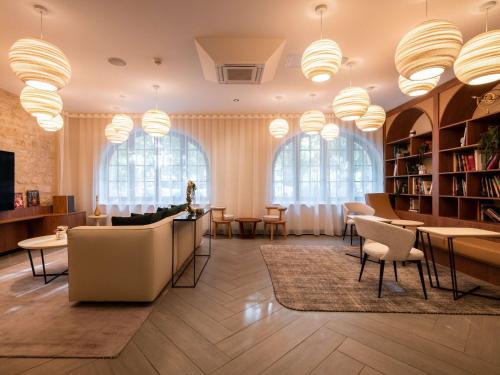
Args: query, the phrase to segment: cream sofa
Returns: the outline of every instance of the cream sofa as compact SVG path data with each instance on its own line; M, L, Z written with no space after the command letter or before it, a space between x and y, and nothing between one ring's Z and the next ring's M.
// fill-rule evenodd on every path
M140 226L83 226L74 228L68 231L69 296L69 301L124 301L147 302L154 300L170 280L172 276L172 220L181 213L164 219L152 224ZM193 247L193 234L194 226L192 222L176 222L175 227L175 253L174 262L176 272L189 257ZM203 219L197 221L197 231L196 246L200 245L202 239Z

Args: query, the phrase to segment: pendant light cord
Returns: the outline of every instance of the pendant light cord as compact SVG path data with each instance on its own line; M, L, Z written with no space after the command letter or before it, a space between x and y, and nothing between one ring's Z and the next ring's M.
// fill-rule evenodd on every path
M428 16L428 0L426 0L425 3L425 17L427 20Z
M43 11L40 11L40 39L43 39Z
M489 8L486 8L485 15L485 31L488 32L488 20L489 12Z
M352 85L352 63L350 63L349 66L349 86L351 89Z
M320 14L320 39L323 39L323 11L321 11Z
M158 110L158 92L159 86L157 85L155 85L155 109Z

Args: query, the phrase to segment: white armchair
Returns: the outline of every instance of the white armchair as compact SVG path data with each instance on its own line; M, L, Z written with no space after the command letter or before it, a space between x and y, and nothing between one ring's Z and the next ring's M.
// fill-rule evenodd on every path
M345 202L343 205L343 211L344 225L345 223L343 234L343 240L345 240L345 237L348 227L350 227L350 243L352 246L353 238L353 229L355 225L353 220L349 218L348 219L348 215L356 214L363 215L374 215L375 211L372 207L360 202Z
M396 281L398 281L396 263L398 261L412 262L417 264L418 271L425 299L427 299L425 284L421 262L424 257L424 253L420 250L412 247L415 241L415 234L408 230L396 226L359 217L353 218L358 234L365 239L363 246L363 256L360 274L358 280L360 282L368 256L379 260L380 264L380 269L378 293L378 297L381 298L381 293L385 263L386 261L393 262Z

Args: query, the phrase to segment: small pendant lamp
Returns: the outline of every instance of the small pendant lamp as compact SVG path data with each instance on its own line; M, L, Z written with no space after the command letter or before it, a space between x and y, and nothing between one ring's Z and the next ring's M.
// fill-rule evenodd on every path
M166 113L162 111L157 109L158 97L158 92L159 86L157 85L152 86L156 92L156 108L146 111L142 117L142 127L145 132L151 136L156 137L161 137L167 134L170 130L171 126L171 122L169 117Z
M335 116L344 121L350 121L355 120L363 116L366 112L370 104L370 99L366 89L359 87L351 87L351 71L353 63L352 62L348 64L349 70L349 87L342 90L336 96L333 101L333 109Z

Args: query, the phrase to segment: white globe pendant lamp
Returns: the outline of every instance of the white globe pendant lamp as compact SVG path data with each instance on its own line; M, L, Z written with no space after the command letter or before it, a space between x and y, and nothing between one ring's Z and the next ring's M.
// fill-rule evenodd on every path
M164 112L156 108L146 111L142 117L142 127L145 132L151 136L156 137L161 137L167 134L170 130L171 126L171 122L169 116ZM155 84L153 87L156 91L156 104L158 101L158 92L159 86Z
M490 1L482 6L486 13L486 31L474 37L464 44L454 64L454 73L459 80L469 85L479 85L500 80L500 29L488 31L488 10L496 5L496 1Z
M370 104L370 99L368 93L364 88L351 86L352 82L351 73L354 62L349 62L347 65L349 69L349 87L342 90L334 98L332 106L335 116L343 121L352 121L359 118L365 114Z
M109 142L119 144L124 142L128 140L129 134L128 132L124 131L116 130L113 124L114 123L110 123L106 126L105 131L105 137L107 138Z
M57 92L46 91L28 86L25 86L21 92L20 97L20 101L23 108L30 114L38 119L46 120L47 119L51 119L60 113L63 107L62 99Z
M434 19L422 22L403 36L396 49L395 58L395 64L399 74L408 79L413 80L424 80L439 76L443 73L445 69L452 66L454 61L458 55L463 44L463 40L461 32L454 24L443 20ZM426 0L426 19L428 5Z
M277 118L273 120L272 120L270 124L269 125L269 132L273 137L278 138L282 138L288 133L289 129L289 126L288 121L282 118Z
M399 80L398 82L401 92L409 96L414 97L424 95L436 87L440 79L440 76L434 77L429 79L418 81L414 81L407 79L403 76L399 76Z
M50 119L38 119L37 121L39 126L46 131L50 132L54 132L58 131L63 128L64 122L62 117L59 113L58 115Z
M355 120L356 126L358 129L364 132L370 132L375 131L382 127L386 119L386 112L381 106L371 104L365 114L359 119Z
M323 36L322 21L323 13L327 10L327 6L325 4L316 5L315 11L320 14L321 26L320 39L313 42L306 48L302 56L301 63L302 72L306 78L311 80L314 82L325 82L332 78L339 70L342 60L342 53L337 43L330 39L324 39Z
M340 131L339 126L333 123L327 123L323 128L320 133L322 138L327 141L331 141L335 139L339 136Z
M324 115L321 111L315 110L310 110L305 112L304 112L300 118L300 127L303 132L309 135L314 135L320 133L326 123L326 119Z
M134 124L132 118L125 114L121 113L113 116L111 124L115 129L115 130L129 133L133 130Z
M41 34L40 38L25 38L17 40L11 47L9 51L8 57L11 68L18 77L29 86L35 88L48 91L55 91L62 88L67 85L71 77L71 66L65 54L55 45L43 40L42 25L43 14L47 13L47 9L39 5L34 5L35 9L40 13L40 24Z

